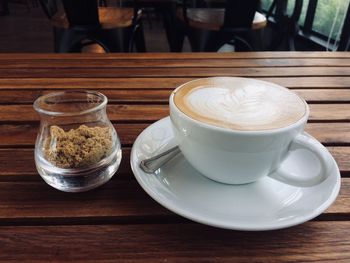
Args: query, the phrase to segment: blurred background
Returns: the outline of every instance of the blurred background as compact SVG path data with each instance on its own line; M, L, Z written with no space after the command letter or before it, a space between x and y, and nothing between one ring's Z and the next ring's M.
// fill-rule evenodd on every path
M350 0L249 0L245 1L203 0L199 1L151 0L128 1L108 0L99 1L93 0L0 0L0 52L4 53L17 52L36 53L59 52L57 53L75 52L198 52L279 51L291 50L310 51L342 51L349 50L350 30Z

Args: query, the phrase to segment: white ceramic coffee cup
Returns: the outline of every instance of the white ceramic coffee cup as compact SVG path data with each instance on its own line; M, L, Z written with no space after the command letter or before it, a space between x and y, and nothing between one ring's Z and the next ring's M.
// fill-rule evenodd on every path
M300 186L304 187L317 185L326 179L333 164L329 153L320 143L304 132L304 127L307 121L309 114L309 109L306 103L306 112L303 117L296 122L292 124L282 128L258 131L242 131L219 127L192 119L181 111L174 102L174 93L189 83L185 83L177 88L171 95L169 100L170 110L170 116L175 137L183 154L190 164L202 174L207 177L218 182L229 184L244 184L254 182L263 177L268 176L291 185ZM299 149L307 150L316 157L314 162L308 165L318 166L318 173L310 177L304 178L294 174L287 170L282 169L280 165L292 152Z

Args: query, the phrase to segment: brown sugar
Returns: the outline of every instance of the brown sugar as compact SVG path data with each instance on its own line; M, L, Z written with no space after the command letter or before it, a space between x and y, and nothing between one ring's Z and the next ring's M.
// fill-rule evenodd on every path
M98 162L109 155L112 149L112 130L107 127L89 127L82 124L79 128L70 130L66 132L61 128L57 126L50 126L50 136L46 141L44 153L47 160L56 166L62 168L75 168L88 166Z

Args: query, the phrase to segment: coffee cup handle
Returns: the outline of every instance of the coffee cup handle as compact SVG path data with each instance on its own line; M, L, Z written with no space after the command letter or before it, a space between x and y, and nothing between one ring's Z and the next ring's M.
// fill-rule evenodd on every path
M302 149L306 150L312 153L318 159L320 167L319 173L311 178L304 179L302 178L298 178L295 174L280 167L268 176L272 178L290 185L301 187L311 187L319 184L326 180L329 175L331 170L333 167L333 162L331 157L328 151L324 148L322 144L306 133L305 132L298 135L291 143L289 148L289 152L285 159L287 159L290 153L297 150ZM315 165L314 163L309 165Z

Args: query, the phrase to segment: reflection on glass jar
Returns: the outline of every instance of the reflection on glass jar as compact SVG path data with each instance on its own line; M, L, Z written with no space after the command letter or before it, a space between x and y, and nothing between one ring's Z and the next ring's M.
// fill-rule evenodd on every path
M40 114L40 126L35 147L35 161L38 172L47 183L53 187L66 192L78 192L85 191L100 186L106 182L112 177L119 167L122 155L121 150L121 145L117 134L106 113L107 97L100 93L89 91L64 91L62 92L51 93L38 98L34 103L34 109Z

